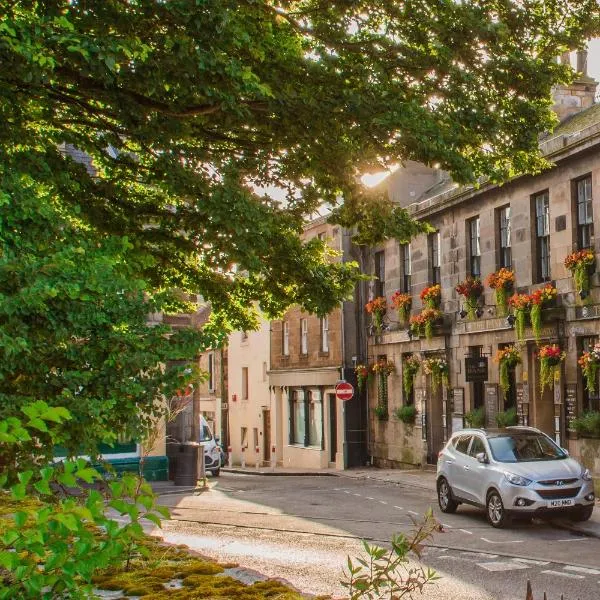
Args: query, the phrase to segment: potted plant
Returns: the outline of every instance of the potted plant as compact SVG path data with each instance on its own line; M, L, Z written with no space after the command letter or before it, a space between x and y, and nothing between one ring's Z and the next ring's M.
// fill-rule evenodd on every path
M539 341L541 335L542 319L542 310L545 305L547 305L556 299L557 295L557 289L549 283L546 286L533 292L530 296L530 316L531 324L535 339Z
M513 310L515 318L515 329L517 340L523 343L524 339L524 334L526 319L529 313L531 300L529 294L513 294L509 299L508 303Z
M406 324L409 318L412 305L412 296L409 294L396 291L391 298L391 302L392 306L396 309L398 315L399 323Z
M589 249L577 251L570 254L565 258L564 263L565 267L570 271L574 280L576 292L582 296L587 295L590 287L590 275L595 264L595 256L593 250Z
M424 306L428 308L434 309L439 307L441 300L441 286L438 284L423 288L422 292L421 290L420 297Z
M417 315L412 315L409 320L409 326L411 335L415 337L419 337L424 335L424 327L425 323L422 317L422 313L418 313Z
M597 377L600 366L600 343L598 343L589 351L584 352L578 360L578 363L581 368L587 390L593 395L596 391Z
M420 359L413 355L406 358L403 362L402 376L403 382L403 389L407 399L410 395L413 388L414 379L421 365Z
M416 418L416 407L412 404L408 405L404 405L400 408L396 409L395 414L398 419L404 423L408 425L414 425Z
M510 269L504 267L499 270L487 276L486 283L490 288L494 290L498 316L506 316L508 308L508 302L509 292L513 289L515 281L514 272Z
M435 392L438 388L440 384L448 385L449 367L445 358L440 358L435 357L431 358L428 358L423 361L423 367L424 373L431 376L432 390Z
M503 428L511 426L517 425L518 421L517 413L515 408L510 408L507 410L498 412L495 417L496 422L499 428Z
M497 351L494 361L499 364L499 384L505 399L510 386L510 379L509 377L510 369L514 367L522 362L520 351L518 347L514 345L510 345Z
M455 288L456 292L465 298L465 304L468 316L471 319L475 319L479 300L483 292L483 285L479 278L473 278L472 276L468 276L465 280L458 284Z
M483 406L467 412L464 416L465 421L469 427L478 428L482 428L485 424L485 409Z
M361 393L365 383L369 376L369 371L367 365L360 364L355 367L354 371L357 379L357 383L359 394Z
M571 421L571 427L581 435L597 438L600 438L600 412L596 411L589 411Z
M379 404L374 408L374 412L378 419L381 420L387 420L388 416L387 405Z
M545 387L550 387L554 380L555 375L558 371L561 363L567 354L556 344L549 344L541 347L538 353L538 355L540 362L540 390L543 394Z
M385 315L387 308L387 302L385 297L380 296L371 300L365 305L365 309L368 314L371 314L373 326L377 335L381 334L383 323L383 316Z

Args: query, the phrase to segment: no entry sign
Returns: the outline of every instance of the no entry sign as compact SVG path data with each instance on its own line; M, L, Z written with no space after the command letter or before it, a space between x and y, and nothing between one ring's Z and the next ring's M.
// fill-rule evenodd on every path
M336 397L340 400L347 401L353 398L354 394L354 388L349 382L342 381L336 385Z

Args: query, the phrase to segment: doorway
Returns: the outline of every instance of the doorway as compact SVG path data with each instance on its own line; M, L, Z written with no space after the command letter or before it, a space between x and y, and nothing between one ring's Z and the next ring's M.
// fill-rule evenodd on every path
M438 454L444 444L443 418L442 417L443 406L442 397L442 385L438 386L434 392L431 386L431 381L429 383L426 405L426 425L427 447L427 463L431 465L437 464Z
M328 394L329 398L329 417L330 433L329 437L330 445L330 457L329 461L332 463L336 463L337 445L337 399L335 394Z
M266 409L268 410L263 410L262 416L263 416L263 458L263 462L267 464L271 461L271 425L270 410Z

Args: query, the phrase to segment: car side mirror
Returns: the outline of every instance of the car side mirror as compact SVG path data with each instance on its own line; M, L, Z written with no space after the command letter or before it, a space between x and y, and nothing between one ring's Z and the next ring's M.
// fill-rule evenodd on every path
M218 436L214 436L214 439L217 444L219 444L220 440L220 437Z
M476 459L477 459L479 463L486 464L489 462L487 456L485 452L481 452L476 454Z

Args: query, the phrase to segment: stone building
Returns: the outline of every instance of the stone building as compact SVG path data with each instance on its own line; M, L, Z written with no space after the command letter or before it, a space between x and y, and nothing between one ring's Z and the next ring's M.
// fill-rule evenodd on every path
M289 310L281 320L271 322L270 362L269 379L275 416L272 440L276 447L277 463L287 467L320 468L331 467L342 468L363 464L366 459L366 406L357 392L351 400L343 402L336 399L335 386L342 379L355 383L353 368L357 359L356 316L355 302L346 302L323 318L306 313L296 307ZM321 216L307 224L304 235L306 239L319 237L340 253L340 261L350 257L350 236L342 228L328 224L326 216Z
M600 281L596 272L592 277L589 295L577 293L572 274L564 265L565 256L576 250L591 248L598 259L599 246L593 231L600 231L600 200L600 105L593 104L597 84L584 74L570 86L556 90L556 107L563 119L558 127L541 141L542 152L554 166L537 176L519 177L501 186L483 183L478 187L458 187L440 172L408 164L386 181L392 199L407 208L413 217L429 222L435 231L401 246L394 240L372 250L369 271L378 278L371 284L370 297L385 296L389 302L381 334L369 336L367 354L370 364L384 359L396 369L388 375L377 375L369 387L370 453L375 464L394 466L434 464L442 444L452 432L465 426L465 418L478 408L484 412L487 425L496 425L496 415L514 407L520 424L539 427L600 473L600 453L572 430L571 421L585 410L599 409L598 397L587 392L576 359L600 336ZM496 305L494 293L488 286L471 311L455 288L470 275L482 279L504 267L514 270L514 292L529 294L551 283L559 294L542 309L542 328L536 337L530 325L525 328L524 339L515 345L522 363L508 370L508 389L500 389L499 366L494 360L499 350L517 343L513 314L505 315ZM414 334L389 306L392 294L398 290L412 296L412 315L418 314L423 306L419 295L425 287L441 284L441 318L436 321L431 338ZM423 365L414 380L414 388L408 393L402 389L403 360L412 355L421 361L440 358L448 367L448 385L434 385L433 376L424 373ZM539 348L546 344L558 344L567 354L551 383L541 392ZM403 423L397 409L410 404L416 407L415 423Z

